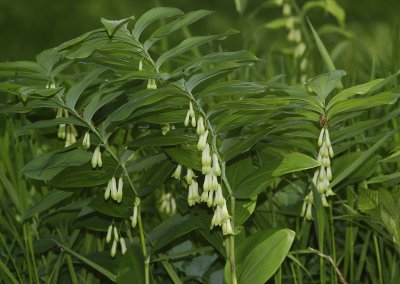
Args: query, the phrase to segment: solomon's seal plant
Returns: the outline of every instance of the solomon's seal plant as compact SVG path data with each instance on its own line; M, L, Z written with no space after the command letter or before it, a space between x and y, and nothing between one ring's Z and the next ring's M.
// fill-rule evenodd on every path
M399 220L394 200L398 200L398 192L392 189L400 177L395 172L398 159L398 89L396 85L397 74L352 86L345 71L337 70L316 30L304 21L307 11L319 8L331 14L342 24L341 9L334 0L312 1L299 7L296 1L274 1L260 8L277 7L284 18L266 24L267 29L286 28L284 40L292 45L279 60L279 67L245 50L232 50L226 40L238 41L238 31L231 29L214 34L199 34L191 27L209 20L212 12L205 10L186 12L172 7L157 7L140 16L116 20L101 19L100 27L39 54L35 60L0 63L0 90L7 100L0 108L11 136L0 136L0 154L9 157L16 155L17 174L13 173L10 162L0 168L0 192L11 195L16 209L10 213L3 210L0 220L16 239L5 237L0 229L0 238L6 245L0 248L0 281L39 283L43 282L132 283L241 283L262 284L274 279L276 283L341 282L363 282L362 273L375 264L367 255L372 250L380 264L374 280L384 277L381 255L387 255L396 263L398 256L388 248L399 248ZM355 223L366 219L374 234ZM283 72L287 66L295 66L287 77L273 74ZM245 1L235 1L239 13L244 13ZM387 183L384 188L373 191L374 184ZM29 274L21 273L17 265L20 261ZM391 268L392 279L398 279L398 270ZM304 81L314 76L304 85L295 84L299 80ZM366 244L353 246L359 238ZM356 259L346 251L356 251ZM16 154L25 150L28 155ZM351 265L357 263L357 272Z

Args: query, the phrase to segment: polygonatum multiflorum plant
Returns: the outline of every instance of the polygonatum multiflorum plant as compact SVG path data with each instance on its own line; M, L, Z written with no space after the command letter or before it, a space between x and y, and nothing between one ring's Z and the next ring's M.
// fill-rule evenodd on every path
M41 257L35 265L50 265L60 270L40 269L31 275L31 282L86 281L133 283L264 283L273 276L277 282L284 271L292 281L302 278L294 272L319 262L320 281L325 283L328 276L342 281L343 276L333 260L335 270L324 267L323 256L334 255L334 231L329 225L335 213L344 214L346 209L339 191L368 178L357 172L396 131L388 129L385 123L398 115L398 110L390 108L400 96L391 88L396 75L345 88L341 81L345 71L335 70L315 77L304 86L287 86L281 76L255 81L242 78L257 78L258 58L247 50L225 51L223 39L236 36L237 31L231 30L215 35L189 35L187 26L201 20L205 22L212 12L204 10L185 13L178 9L159 7L149 11L137 19L132 17L116 21L101 19L102 27L38 54L35 62L22 61L1 63L2 89L9 99L2 109L10 121L18 121L12 138L29 143L32 157L26 154L21 173L35 196L33 204L28 204L16 212L18 223L35 232L31 245ZM385 117L372 121L364 112L386 107ZM303 266L304 253L313 253L316 246L318 254ZM297 31L289 30L294 41L302 43ZM7 253L21 259L21 254L12 248ZM315 227L317 237L305 239ZM371 138L368 131L373 128L380 128Z

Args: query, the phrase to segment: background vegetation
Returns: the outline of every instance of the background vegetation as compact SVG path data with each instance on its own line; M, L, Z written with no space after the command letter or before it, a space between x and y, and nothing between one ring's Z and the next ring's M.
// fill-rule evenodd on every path
M106 282L133 283L392 283L400 282L399 256L400 248L399 134L398 71L400 67L400 36L397 1L364 2L324 0L302 1L238 1L229 1L0 1L0 158L0 281L7 283L102 283ZM187 177L193 169L200 193L215 192L214 203L193 195L193 181ZM123 198L116 193L106 196L114 177L116 185L123 182ZM211 230L210 225L225 205L229 213ZM207 169L210 165L213 182L206 187ZM170 9L148 10L160 6L178 8ZM210 147L210 162L203 149ZM102 159L100 166L97 154L100 150ZM216 201L220 189L224 196ZM207 129L208 136L199 143ZM196 126L190 126L193 115Z

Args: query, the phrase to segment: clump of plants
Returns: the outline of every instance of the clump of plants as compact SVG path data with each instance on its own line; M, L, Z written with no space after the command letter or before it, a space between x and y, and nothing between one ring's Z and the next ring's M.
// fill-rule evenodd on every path
M342 282L393 283L400 277L398 268L399 228L397 181L398 147L398 104L397 73L358 84L345 84L346 71L336 69L321 39L311 23L305 21L305 13L314 7L277 2L273 5L282 8L283 18L265 26L270 29L287 28L287 40L295 48L286 55L300 71L291 77L290 86L283 76L265 77L260 66L268 64L248 50L226 50L224 39L237 36L238 31L230 29L217 35L194 35L189 32L189 25L208 20L212 11L200 10L185 13L177 8L157 7L140 16L117 20L101 19L101 27L39 54L34 61L5 62L0 64L1 90L6 102L1 107L4 130L0 141L3 160L0 176L2 201L0 279L10 283L30 282L105 283L195 283L326 283ZM342 10L333 0L326 9L343 23ZM310 75L318 64L327 68L322 74ZM320 58L317 63L307 58Z

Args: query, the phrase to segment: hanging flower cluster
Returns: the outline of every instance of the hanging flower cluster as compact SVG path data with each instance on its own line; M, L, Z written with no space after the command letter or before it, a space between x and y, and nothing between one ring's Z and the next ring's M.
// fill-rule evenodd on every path
M94 152L92 157L91 164L93 168L99 167L100 169L102 166L102 160L101 155L100 146L97 146Z
M297 26L295 21L296 17L292 13L292 7L290 3L283 0L277 0L275 2L278 6L282 6L282 13L287 19L286 24L286 28L288 31L287 40L295 44L294 54L293 54L295 58L300 58L300 71L305 72L307 68L308 62L305 56L305 52L307 48L305 43L302 38L302 33L301 28ZM305 82L307 80L307 76L304 74L300 77L301 82Z
M201 158L202 172L204 179L201 196L199 193L199 184L196 179L197 177L192 169L188 167L185 179L188 185L188 202L189 206L202 202L206 203L208 207L214 207L214 213L211 224L211 229L215 226L221 226L224 235L233 234L233 231L231 223L231 218L227 209L226 201L223 195L222 188L218 180L222 173L217 153L213 151L208 142L209 131L206 126L205 119L199 114L197 121L195 112L193 108L192 102L190 102L188 111L185 118L184 125L189 127L189 121L192 127L196 127L196 132L199 137L197 145L197 149L201 152ZM172 176L178 180L181 176L182 166L178 165L173 175Z
M171 193L162 193L162 195L160 199L160 204L159 211L164 213L168 215L174 215L176 212L177 207L175 198L173 197Z
M116 227L112 223L108 228L107 234L106 237L106 243L109 244L113 237L113 242L111 248L111 253L110 251L111 257L115 257L117 250L117 246L119 241L121 248L121 253L124 254L126 253L127 249L125 241L123 237L118 234L118 231Z
M135 228L137 224L138 218L138 208L140 204L141 200L140 198L136 197L134 202L133 213L131 217L130 216L131 222L132 229L133 228Z
M323 206L328 207L329 205L326 198L335 195L330 185L330 181L332 180L331 160L334 156L334 154L329 135L328 125L326 123L321 129L318 141L319 151L318 158L317 158L321 165L315 172L312 181L315 186L318 190L321 195L321 198ZM301 216L306 218L308 220L312 220L312 206L314 203L314 198L313 193L311 190L304 200L302 209Z
M78 135L78 133L74 125L72 124L67 124L63 123L59 125L58 134L58 138L63 139L65 139L65 147L68 147L75 143L76 143L76 139ZM64 117L68 118L68 111L60 108L57 111L56 118Z
M108 200L110 196L115 201L119 203L121 203L123 195L123 180L121 176L118 180L118 185L115 177L111 177L113 178L109 181L104 194L104 199L107 200Z

